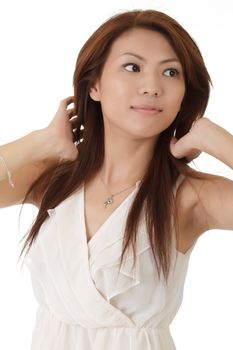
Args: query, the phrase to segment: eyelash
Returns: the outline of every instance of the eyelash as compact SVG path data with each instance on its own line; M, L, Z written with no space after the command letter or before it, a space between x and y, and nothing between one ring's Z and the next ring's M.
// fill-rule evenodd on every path
M176 72L176 76L178 76L180 73L177 69L173 68L169 68L164 71L171 70ZM127 63L123 65L124 68L129 65L136 66L139 68L139 66L137 64L133 63ZM172 75L171 77L173 77Z

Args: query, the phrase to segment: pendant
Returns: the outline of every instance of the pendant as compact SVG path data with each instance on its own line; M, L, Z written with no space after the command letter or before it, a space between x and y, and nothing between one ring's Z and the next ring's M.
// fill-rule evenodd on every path
M110 204L114 203L113 202L113 196L110 197L109 196L105 202L104 201L105 208Z

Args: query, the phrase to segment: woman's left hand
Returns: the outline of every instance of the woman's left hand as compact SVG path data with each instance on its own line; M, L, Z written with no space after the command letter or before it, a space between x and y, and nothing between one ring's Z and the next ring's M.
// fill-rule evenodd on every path
M172 137L170 144L170 150L172 155L176 158L180 159L184 157L186 157L188 161L191 161L196 158L201 154L201 143L199 142L201 135L204 137L204 133L203 132L206 127L208 127L208 123L211 121L207 118L199 118L193 125L190 130L190 131L177 141L176 137Z

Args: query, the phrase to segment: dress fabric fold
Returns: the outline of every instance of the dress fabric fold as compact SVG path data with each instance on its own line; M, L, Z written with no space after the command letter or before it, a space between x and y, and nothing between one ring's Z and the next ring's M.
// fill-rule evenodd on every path
M133 268L133 252L127 252L120 270L119 268L124 230L128 212L140 184L138 183L135 189L130 194L112 214L91 239L87 243L84 212L84 186L54 208L47 211L49 215L42 225L38 235L25 260L30 273L33 290L38 306L31 344L31 350L108 350L176 350L169 328L182 302L184 285L187 272L190 255L196 243L184 254L176 251L175 238L173 241L172 266L167 285L164 280L159 278L147 234L145 222L141 222L137 233L136 252L136 264ZM174 195L184 177L180 174L174 187Z

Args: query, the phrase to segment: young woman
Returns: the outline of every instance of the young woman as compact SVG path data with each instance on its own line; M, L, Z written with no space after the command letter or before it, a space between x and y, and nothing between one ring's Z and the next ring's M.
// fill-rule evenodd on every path
M172 18L160 12L151 10L143 11L137 10L119 14L109 19L88 39L79 54L74 75L74 96L61 101L57 114L47 128L35 131L18 140L1 147L0 200L1 207L22 203L32 203L39 208L37 217L27 236L23 250L27 247L26 262L31 272L33 288L39 305L32 341L32 350L73 350L80 349L101 350L105 349L122 350L173 350L175 346L169 331L169 326L176 314L182 301L183 288L190 254L199 236L209 229L233 229L233 182L227 178L195 171L187 164L202 152L208 153L233 169L233 136L221 127L203 116L208 102L211 80L198 47L187 32ZM74 102L74 108L67 108Z

